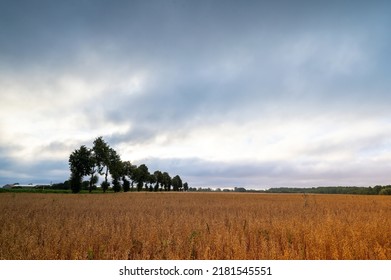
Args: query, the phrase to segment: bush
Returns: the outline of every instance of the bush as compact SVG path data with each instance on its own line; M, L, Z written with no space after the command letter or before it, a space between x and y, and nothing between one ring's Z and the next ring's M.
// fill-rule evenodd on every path
M379 194L382 195L391 195L391 187L387 187L385 188L381 190L380 190Z

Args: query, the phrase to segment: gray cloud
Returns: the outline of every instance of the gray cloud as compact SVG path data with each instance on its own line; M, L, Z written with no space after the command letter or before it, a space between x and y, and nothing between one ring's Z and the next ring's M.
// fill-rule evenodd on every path
M22 184L35 183L43 183L47 184L51 182L55 183L62 182L68 179L69 175L68 167L68 163L65 159L55 160L44 160L38 159L31 162L21 162L20 160L11 158L2 158L0 161L0 186L2 186L9 183L13 183L17 182Z
M159 135L168 134L167 144L186 138L196 129L207 126L212 127L225 123L241 126L257 121L281 126L293 120L305 122L322 116L332 118L336 126L345 119L355 122L375 119L374 123L388 123L390 116L387 106L390 102L389 55L391 40L388 30L391 20L388 14L389 4L383 1L366 2L332 1L323 2L303 1L248 1L241 3L234 1L103 1L1 1L0 12L0 86L8 89L24 108L29 108L32 117L31 126L37 125L36 118L51 129L53 134L61 132L69 135L66 139L53 137L35 148L37 154L64 154L84 141L92 143L94 136L86 136L86 131L100 134L107 128L123 125L103 135L111 145L144 145L153 143ZM180 169L195 181L219 184L233 182L240 185L244 176L255 186L257 180L285 184L280 177L295 181L324 182L323 178L340 178L329 164L324 173L312 172L313 177L297 167L297 162L278 162L272 159L263 164L256 161L240 164L229 162L214 163L205 158L185 163ZM319 141L305 151L315 162L308 160L306 164L316 166L321 160L319 155L352 147L345 141L327 144ZM52 169L39 159L32 169L25 167L29 174L45 174L39 168ZM0 142L5 158L17 150L5 144L8 140L4 137ZM357 145L363 150L378 154L365 137ZM4 134L9 121L18 123L19 119L8 115L0 128ZM4 110L16 104L11 102L10 94L3 91L0 95L10 102L1 106ZM11 161L3 164L9 172L20 167ZM347 178L355 170L364 169L362 165L351 166L352 170L345 170ZM48 118L60 122L54 130L47 122ZM370 132L369 140L383 137L381 133ZM159 159L155 157L149 164L158 165ZM384 142L383 149L389 151L389 143ZM77 137L73 143L63 143Z
M257 162L253 161L243 162L220 162L212 161L196 158L190 158L186 159L180 158L162 159L152 158L146 160L151 171L158 170L169 172L173 176L179 173L184 181L189 181L192 187L232 187L237 186L250 188L291 187L303 186L307 187L316 186L329 186L337 184L344 186L368 186L378 184L378 182L387 182L387 176L385 175L391 166L385 162L382 162L383 166L379 168L379 163L371 162L326 163L321 166L319 161L310 160L302 161L298 160L290 161L275 161ZM363 172L357 173L358 168Z

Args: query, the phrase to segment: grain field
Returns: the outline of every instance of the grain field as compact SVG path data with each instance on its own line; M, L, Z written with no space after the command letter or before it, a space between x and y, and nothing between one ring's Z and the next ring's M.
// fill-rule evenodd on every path
M89 194L57 194L1 193L0 198L0 259L141 259L145 260L158 259L212 259L281 259L285 260L342 259L391 259L391 197L384 196L274 194L204 193L147 193Z

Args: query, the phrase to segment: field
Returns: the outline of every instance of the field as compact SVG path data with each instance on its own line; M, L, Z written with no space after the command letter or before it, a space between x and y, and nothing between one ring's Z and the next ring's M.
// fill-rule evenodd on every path
M273 194L205 193L129 193L107 194L53 194L1 193L0 198L0 259L196 259L281 259L286 260L299 259L304 260L323 259L391 259L391 196Z

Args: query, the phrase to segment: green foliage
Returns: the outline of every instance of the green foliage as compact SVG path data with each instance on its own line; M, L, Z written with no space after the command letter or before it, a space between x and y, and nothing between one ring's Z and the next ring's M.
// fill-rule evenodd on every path
M98 182L98 178L97 174L104 176L104 182L101 183L101 187L104 193L109 189L110 185L108 181L108 175L110 175L112 180L113 191L118 192L122 189L126 192L133 189L134 182L136 183L138 192L144 189L150 191L159 191L162 186L165 191L170 191L172 185L176 191L188 190L188 185L183 186L181 178L177 175L172 180L170 176L167 172L156 171L152 174L149 173L148 167L144 164L137 166L133 165L128 161L122 161L120 155L104 141L102 137L99 137L94 140L92 150L83 145L78 149L71 153L69 157L69 165L71 173L70 179L68 184L73 192L77 193L83 189L91 192L95 189ZM89 180L83 182L84 176L89 176Z
M166 191L170 191L171 189L171 184L172 184L170 175L166 172L165 171L162 175L162 183L164 187L165 192Z
M391 190L391 186L382 186L378 185L374 187L357 187L353 186L349 187L345 186L325 187L300 188L271 188L265 191L269 193L307 193L330 194L349 194L368 195L387 194L389 187Z
M83 181L82 184L82 189L84 190L88 190L90 185L90 181Z
M82 181L83 177L89 175L92 171L94 167L94 163L91 159L91 151L86 147L83 144L79 149L75 150L69 157L69 164L71 172L71 176L70 181L71 189L73 193L79 193L82 187Z
M91 160L91 151L83 145L77 150L76 150L70 155L69 160L70 169L73 174L76 174L81 177L85 176L90 174L93 164Z
M70 188L70 182L71 181L67 180L65 181L63 182L65 183L59 183L53 184L50 188L54 190L69 190Z
M156 183L156 178L154 174L149 174L148 181L148 182L150 185L150 191L152 191L155 189L151 186Z
M114 179L113 180L113 191L116 192L120 192L121 190L121 184L120 184L118 179L116 178Z
M71 190L73 193L77 193L80 192L82 185L82 177L77 174L72 173L71 175L70 182Z
M110 185L110 183L106 181L104 181L101 183L101 187L104 193L105 192L106 192Z
M180 175L176 175L173 179L172 177L172 182L173 190L176 191L181 191L183 187L182 181L180 177L178 176Z
M122 180L123 182L123 190L124 192L128 192L130 189L130 184L129 179L128 181L125 177L125 175Z
M158 170L154 172L155 181L155 185L154 189L155 191L159 191L160 188L163 183L163 175L161 171Z
M109 151L109 160L108 165L112 178L117 179L122 176L123 172L123 164L120 157L116 151L114 149L110 148Z
M120 158L120 157L115 150L110 148L109 151L109 164L108 166L111 174L114 192L120 192L122 187L120 183L120 178L124 176L124 165Z
M137 166L133 165L128 161L121 161L119 162L120 166L120 170L121 169L120 173L122 177L123 187L124 192L127 192L131 190L131 186L133 190L134 173L134 169L135 171L137 168Z
M103 172L104 167L107 167L109 163L109 150L110 148L108 144L104 141L102 137L99 137L94 140L92 149L94 153L95 160L96 166L97 164L99 174L103 176L102 170Z
M381 195L391 195L391 187L386 187L382 189L381 190L379 193Z
M139 166L133 171L133 178L134 180L137 184L137 191L141 191L144 185L144 183L148 182L150 175L148 169L148 167L144 164L143 164Z

